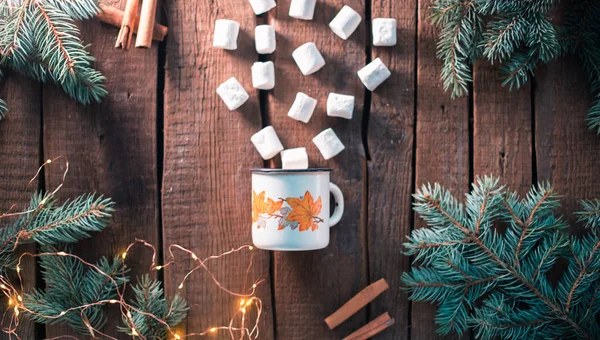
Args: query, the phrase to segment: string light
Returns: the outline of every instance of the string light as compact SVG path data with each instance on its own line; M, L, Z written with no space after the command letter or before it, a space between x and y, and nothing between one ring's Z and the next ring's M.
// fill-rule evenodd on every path
M131 335L134 336L138 336L138 334L135 328L132 328Z
M162 268L163 267L159 265L154 268L157 270L161 270Z
M210 329L211 334L212 333L216 332L217 328L213 327Z
M180 335L179 335L175 333L174 336L174 337L176 340L180 340L181 339Z
M123 252L121 256L123 260L125 260L127 256L127 252Z
M68 254L64 253L66 252L60 251L56 254L59 256L65 256Z
M240 306L243 306L245 304L245 300L243 299L241 299L240 302Z

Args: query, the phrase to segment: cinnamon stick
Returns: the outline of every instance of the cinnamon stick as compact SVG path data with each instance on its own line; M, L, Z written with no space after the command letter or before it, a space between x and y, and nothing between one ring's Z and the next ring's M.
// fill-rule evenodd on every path
M133 34L133 31L136 20L139 2L139 0L127 0L126 4L123 18L120 30L117 38L115 48L122 48L128 50L130 46Z
M115 27L121 27L124 15L124 12L108 5L100 4L101 11L98 13L97 17L100 21ZM152 39L156 41L163 41L168 31L167 27L159 24L155 24L153 30ZM134 24L133 33L137 34L139 22L139 16L137 16Z
M349 318L373 300L389 287L387 283L383 278L365 288L347 302L334 313L324 320L330 329L333 329Z
M343 339L344 340L365 340L370 338L374 336L395 323L395 319L389 317L389 314L386 312L381 315L367 324Z
M155 21L156 5L156 0L143 0L141 9L139 26L138 33L136 40L135 48L150 48L152 41L152 33Z

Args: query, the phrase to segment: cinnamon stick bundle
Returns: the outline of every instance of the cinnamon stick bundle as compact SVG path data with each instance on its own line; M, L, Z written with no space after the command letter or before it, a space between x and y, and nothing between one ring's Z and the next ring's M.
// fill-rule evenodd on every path
M324 320L331 330L349 318L373 300L389 287L387 283L383 278L365 288L331 315Z
M374 336L395 323L395 319L391 318L387 312L385 312L378 317L359 329L343 339L344 340L365 340L369 338Z
M152 35L153 27L155 23L156 3L157 0L143 0L141 9L139 26L138 33L136 41L136 48L150 48L152 41Z
M137 20L137 15L139 0L127 0L126 4L123 18L120 30L117 38L115 48L122 48L128 50L130 46L133 34L134 27Z
M104 4L100 4L101 11L98 13L97 17L100 21L115 27L121 27L122 22L124 17L124 12L118 9ZM152 40L159 41L163 41L168 32L168 27L155 23L153 28L152 35ZM133 28L133 33L137 34L138 30L140 16L136 16L135 22Z

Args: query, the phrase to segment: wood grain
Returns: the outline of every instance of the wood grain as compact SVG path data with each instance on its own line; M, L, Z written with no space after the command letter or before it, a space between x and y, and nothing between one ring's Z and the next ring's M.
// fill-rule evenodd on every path
M469 99L465 97L452 100L449 93L443 91L442 84L440 79L441 61L436 58L436 43L438 39L438 30L431 25L429 18L428 0L419 0L418 18L417 59L417 90L416 175L416 187L429 182L438 182L451 191L461 201L469 188L469 130L468 126L469 112ZM412 303L411 338L416 339L434 339L438 338L433 321L435 317L435 307L427 303ZM425 223L415 215L415 227L424 227Z
M29 183L36 172L40 162L41 96L41 87L38 83L13 72L8 72L0 85L0 97L9 105L9 111L5 119L0 122L0 158L2 162L0 169L0 214L6 212L14 206L13 211L21 211L27 208L32 195L38 190L39 180ZM34 260L26 257L27 261L23 266L24 290L28 292L36 287L36 264ZM19 326L17 333L22 339L32 339L37 336L34 324L23 320ZM35 252L35 245L23 246L21 250ZM0 333L0 338L10 338L3 333Z
M108 228L77 245L74 251L95 262L102 254L110 257L122 253L127 245L138 237L158 246L158 204L156 106L157 58L158 49L156 44L149 50L131 50L127 52L113 48L118 29L102 25L98 22L88 21L82 28L82 36L86 42L92 44L90 51L97 58L96 66L107 77L106 84L109 94L101 104L82 106L66 96L61 90L52 85L44 86L43 95L44 154L46 158L63 155L69 158L70 168L65 185L58 195L63 200L83 193L94 192L113 198L117 204L113 220ZM150 264L151 256L147 251L138 248L128 255L126 264L134 270L130 273L134 283L138 274L145 272ZM47 188L53 188L57 185L64 170L63 166L52 166L46 173ZM113 335L117 334L115 326L122 324L118 313L113 313L103 331ZM50 337L75 333L65 326L48 326L46 336ZM122 8L124 4L111 3ZM121 334L120 338L128 338Z
M596 178L600 167L600 136L587 129L585 120L591 101L588 94L587 78L577 61L568 59L539 68L535 100L535 141L537 157L537 168L539 181L550 181L557 193L561 195L562 208L560 213L568 213L567 218L572 224L576 219L571 213L582 209L577 200L584 199L600 198L600 186Z
M391 71L393 75L371 94L371 103L367 134L370 160L368 164L368 243L369 277L371 281L383 276L390 284L390 290L386 292L385 298L377 299L370 305L370 316L378 315L387 311L397 321L394 326L379 335L377 339L407 339L409 335L410 313L410 303L407 293L401 289L401 273L409 269L410 258L401 254L402 245L411 229L411 196L413 188L413 151L414 145L416 76L415 72L416 50L416 1L386 0L388 1L372 1L372 18L394 18L397 22L397 45L390 47L372 47L371 59L380 58Z
M250 142L250 136L261 128L261 116L258 92L252 89L251 64L259 59L254 48L253 34L257 19L247 1L239 2L200 0L177 0L166 3L170 34L168 38L165 93L165 138L163 192L163 235L165 246L176 243L193 250L201 257L220 253L251 242L251 200L250 169L262 166L262 160ZM181 327L183 332L201 332L214 326L227 325L239 302L239 298L233 298L218 289L208 276L198 271L181 291L192 308ZM245 275L250 256L246 253L231 256L211 264L211 269L223 285L234 291L245 291L252 283L252 279L265 279L258 292L265 308L261 325L261 338L273 339L273 310L271 306L271 296L268 253L256 249L250 277ZM212 48L214 23L216 19L230 19L239 22L241 27L236 52ZM236 111L229 111L216 93L216 88L233 75L238 79L250 95L250 99ZM167 291L175 292L186 272L195 266L190 259L185 259L165 272ZM219 338L227 338L229 334L222 333Z
M328 248L318 251L293 253L279 252L274 253L274 288L277 317L276 338L289 340L302 339L324 339L340 338L366 323L366 311L360 312L333 331L329 331L323 320L345 302L367 285L364 228L364 213L362 209L364 202L364 151L361 138L361 124L363 116L364 88L356 74L365 64L365 40L364 3L358 0L317 2L314 19L309 22L288 17L290 0L279 1L270 21L277 33L277 48L272 57L276 67L276 88L269 92L267 109L268 121L274 126L285 148L306 147L309 157L309 167L329 167L333 169L331 180L341 188L345 197L345 212L341 222L331 230L331 239ZM304 77L291 57L292 51L304 43L313 41L328 64L314 74ZM348 5L363 16L363 21L347 41L341 40L327 26L343 5ZM312 138L330 126L346 146L345 151L326 162L312 142ZM326 116L326 100L329 92L346 94L355 96L355 106L352 120ZM319 101L310 122L306 124L290 119L287 115L297 92L303 92Z
M474 176L492 175L501 179L501 183L507 184L511 191L515 191L524 196L531 187L534 169L532 167L532 145L533 141L532 128L531 86L528 82L522 89L510 91L507 87L501 87L501 80L497 70L487 62L477 62L474 68L473 103L474 116L473 157L473 168Z

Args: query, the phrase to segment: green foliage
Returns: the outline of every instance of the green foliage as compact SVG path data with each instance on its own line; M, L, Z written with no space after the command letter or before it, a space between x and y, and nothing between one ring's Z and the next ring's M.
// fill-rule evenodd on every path
M15 264L14 252L17 245L35 242L42 246L49 246L61 243L73 243L89 237L89 232L103 230L107 225L113 210L114 203L109 199L89 194L82 195L57 207L53 198L40 193L33 196L27 209L18 219L0 228L0 268L13 268Z
M42 270L42 276L46 286L46 289L36 289L32 294L25 294L23 305L34 313L28 313L32 320L44 324L66 323L81 334L89 334L89 330L84 321L85 320L97 329L103 326L107 318L103 307L105 303L98 304L82 309L77 307L111 299L118 298L117 291L128 279L121 259L117 256L110 261L103 257L96 265L105 275L95 269L84 266L82 262L73 257L65 256L42 256L40 262ZM42 252L56 253L60 249L50 246L42 247ZM69 311L60 317L55 319L39 316L60 316L63 311ZM68 248L64 251L69 252Z
M189 308L186 301L178 294L170 301L164 297L163 290L159 281L151 280L148 275L144 275L139 279L137 284L133 287L134 296L132 301L128 303L138 311L131 312L132 318L134 325L131 325L129 320L123 316L123 323L129 327L119 327L119 331L132 335L132 328L135 327L137 333L140 337L152 339L165 339L167 335L167 327L162 323L148 314L152 315L168 325L170 327L174 327L186 317Z
M515 193L509 193L492 178L477 179L464 205L438 184L423 186L415 195L414 209L427 223L429 227L414 230L405 246L406 254L415 256L411 272L403 274L403 281L411 293L410 299L418 301L431 301L439 305L435 321L439 326L438 331L443 334L454 332L461 334L471 328L480 339L540 339L547 338L576 339L597 337L600 331L597 317L600 307L600 201L581 201L583 210L577 214L579 223L585 225L586 233L576 237L565 232L569 225L555 211L560 205L557 196L549 184L538 184L522 199ZM564 271L555 270L562 264Z
M524 85L533 74L538 64L545 64L568 55L573 55L578 59L589 79L591 92L595 100L588 113L588 126L600 134L600 2L593 0L576 0L564 4L564 18L556 20L558 0L509 1L505 0L433 0L431 18L433 23L441 28L438 44L438 56L443 62L441 77L445 90L450 90L453 98L468 94L468 84L472 82L472 64L478 58L488 59L492 64L498 65L503 78L502 85L517 89Z
M107 225L114 210L112 200L90 194L83 195L58 206L52 196L39 193L33 196L28 207L11 221L5 216L0 216L0 275L4 281L16 269L19 250L17 246L33 242L40 246L40 257L41 275L45 287L23 295L23 315L36 322L44 324L67 324L81 334L97 336L87 325L94 329L100 329L106 322L108 313L106 304L120 299L118 291L123 292L125 283L129 281L128 271L121 257L116 257L110 260L103 257L92 266L83 263L78 257L72 256L68 245L90 237L92 232L102 231ZM164 298L163 290L157 281L152 281L146 274L133 289L135 297L129 303L136 310L130 309L138 334L149 338L166 338L166 327L144 312L152 314L172 327L176 325L186 316L188 308L185 300L177 294L171 302ZM128 327L127 320L123 320ZM122 331L130 328L118 329Z
M9 68L43 82L52 82L60 86L69 96L83 104L100 101L106 94L103 83L105 78L96 70L92 66L95 60L89 53L80 38L80 32L74 21L88 19L95 16L99 10L98 0L75 0L71 1L51 0L7 0L0 5L0 67ZM0 118L4 115L7 107L0 102Z

